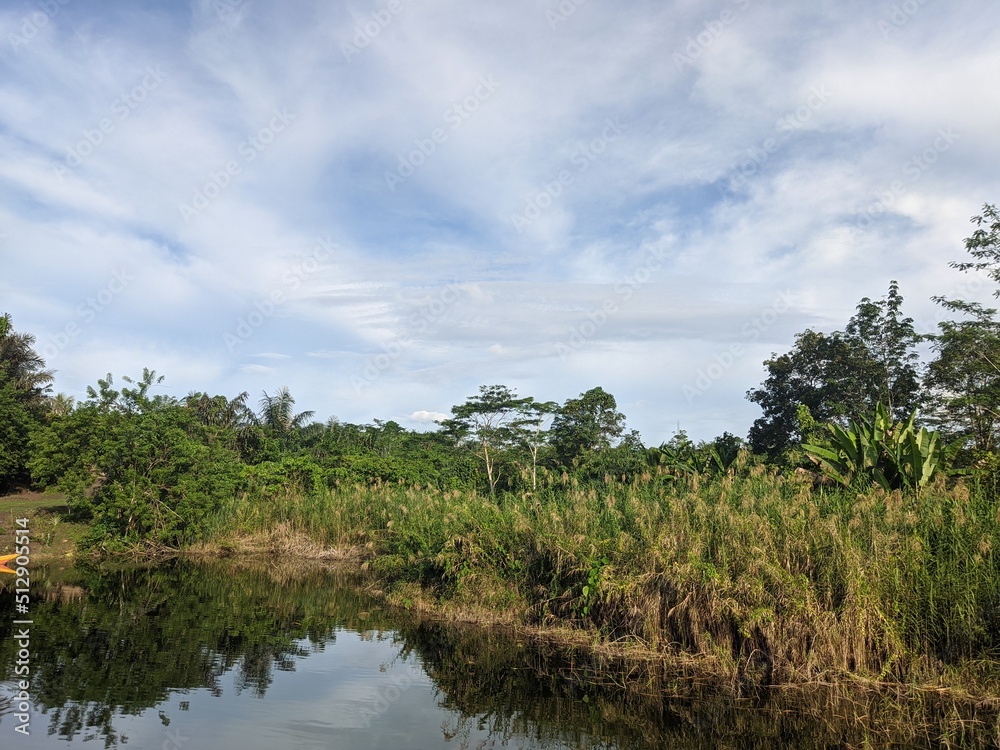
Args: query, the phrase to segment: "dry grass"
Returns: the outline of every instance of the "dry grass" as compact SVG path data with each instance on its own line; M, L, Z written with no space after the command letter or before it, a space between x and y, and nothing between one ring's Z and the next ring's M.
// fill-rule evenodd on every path
M284 495L263 500L237 499L220 514L215 536L234 549L321 555L324 550L353 550L398 603L460 619L513 623L525 627L568 628L602 644L627 644L630 648L676 659L693 657L736 685L757 685L861 681L874 685L928 684L945 689L963 685L985 700L999 694L995 656L1000 648L1000 571L995 553L1000 512L993 500L964 488L933 487L918 498L876 492L856 496L822 489L757 468L734 477L673 487L654 477L636 484L607 483L600 487L555 486L533 495L500 497L393 486L347 488L319 496Z

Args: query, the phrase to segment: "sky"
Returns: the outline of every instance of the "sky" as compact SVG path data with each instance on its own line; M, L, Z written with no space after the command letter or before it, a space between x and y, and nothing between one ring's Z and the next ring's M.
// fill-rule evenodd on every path
M764 360L791 349L797 332L842 330L861 298L881 299L894 279L919 330L931 333L942 316L931 295L992 300L993 283L951 269L983 204L1000 202L1000 4L955 0L785 2L754 0L517 0L479 5L448 0L301 1L251 0L34 0L0 5L0 304L56 372L55 389L81 399L100 376L139 376L147 366L166 378L159 392L182 398L191 391L258 397L287 385L301 410L356 423L393 419L412 429L428 429L483 385L502 384L540 400L564 401L598 385L614 395L630 427L655 446L682 429L697 440L746 431L761 412L745 395L765 378Z

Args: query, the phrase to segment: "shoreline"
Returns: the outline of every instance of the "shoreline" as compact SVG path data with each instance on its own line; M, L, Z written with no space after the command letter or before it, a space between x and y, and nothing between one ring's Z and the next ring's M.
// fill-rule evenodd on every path
M422 619L444 624L498 630L538 645L547 645L571 652L580 651L588 657L624 665L641 665L652 668L668 680L694 681L701 685L721 689L731 688L743 698L762 690L774 693L806 692L816 688L893 694L901 700L918 696L949 698L961 704L994 711L1000 719L1000 683L991 688L972 682L956 680L969 665L955 665L936 671L937 681L911 682L876 680L856 674L828 672L812 678L771 683L754 681L754 674L736 670L716 654L687 652L670 648L658 650L636 638L610 640L596 630L577 627L565 620L544 624L525 624L523 611L499 613L488 607L437 599L417 583L384 579L370 571L368 564L375 558L362 547L338 548L324 546L305 536L293 537L272 534L244 535L218 542L201 543L171 555L193 560L266 561L273 563L317 563L329 570L347 571L369 580L363 590L387 605L404 610ZM992 663L1000 680L1000 659Z
M87 560L134 564L178 556L193 559L236 559L318 563L327 567L349 570L367 578L366 591L387 604L433 621L485 628L499 628L535 642L610 660L648 665L662 673L746 691L765 689L771 691L805 690L815 686L916 695L946 695L958 702L1000 711L1000 661L983 658L948 664L925 656L911 655L914 681L892 681L830 667L808 674L795 664L781 673L791 679L770 679L770 674L751 660L731 658L726 653L700 651L664 640L655 645L635 635L614 639L599 631L598 626L582 627L562 615L549 612L540 617L525 598L506 595L517 586L515 581L480 575L462 592L435 590L445 580L406 581L407 567L385 569L377 564L381 556L372 542L340 547L324 544L287 522L279 522L261 530L221 530L214 538L179 549L144 547L114 553L78 552L75 543L89 531L89 524L63 522L58 528L73 527L68 536L50 534L49 545L43 541L32 551L32 562L61 566ZM63 501L61 495L24 493L0 498L0 515L32 514L40 529L51 523ZM498 591L505 592L504 602L497 604Z

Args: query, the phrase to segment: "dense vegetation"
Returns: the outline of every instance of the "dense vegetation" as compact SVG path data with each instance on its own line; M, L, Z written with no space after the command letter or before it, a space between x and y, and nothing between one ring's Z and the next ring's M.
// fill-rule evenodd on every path
M361 725L378 731L389 715L417 663L435 688L426 705L438 703L450 713L449 734L457 735L488 722L491 732L518 747L514 733L531 734L553 747L585 745L593 737L602 737L606 747L746 747L745 737L757 738L753 748L919 747L923 746L982 747L998 725L998 706L971 706L960 697L908 689L902 702L896 694L834 690L818 687L802 695L788 691L757 702L733 701L729 691L717 685L692 684L671 662L621 659L599 653L590 655L486 629L463 627L408 615L363 593L356 578L295 561L241 559L201 561L175 560L149 567L81 566L61 574L39 570L32 580L33 700L45 713L48 735L68 741L85 739L101 748L137 747L133 717L151 711L174 736L202 737L195 714L206 693L226 696L232 705L209 712L203 722L225 723L239 694L281 699L291 689L282 674L322 669L302 660L317 652L337 653L341 639L352 653L351 668L342 673L355 689L338 707L345 715L353 709ZM11 680L17 651L14 598L0 595L0 666L0 677ZM374 684L366 687L351 630L366 640L391 641L396 658L382 661ZM171 747L158 741L143 748Z
M361 425L312 421L312 412L298 412L287 388L264 394L254 409L246 392L232 398L195 392L180 401L155 393L162 378L147 369L139 378L99 379L82 404L51 394L52 375L32 348L34 338L14 331L10 315L0 317L0 485L61 489L74 515L92 522L86 545L106 551L183 545L281 529L332 545L363 548L375 573L448 601L503 610L524 621L580 623L614 639L638 639L650 646L712 655L727 672L762 680L808 678L839 672L906 679L937 673L945 665L997 653L1000 643L1000 560L997 556L1000 363L1000 325L995 310L967 300L937 299L956 319L942 322L934 335L918 334L895 281L882 300L863 299L842 332L802 331L789 352L766 360L767 379L746 395L764 411L745 440L729 433L695 445L682 431L659 447L645 447L609 393L598 386L560 404L520 396L505 385L482 386L432 432L414 432L391 421ZM1000 281L1000 213L987 204L965 245L973 260L951 265ZM934 359L920 363L920 346L927 341Z

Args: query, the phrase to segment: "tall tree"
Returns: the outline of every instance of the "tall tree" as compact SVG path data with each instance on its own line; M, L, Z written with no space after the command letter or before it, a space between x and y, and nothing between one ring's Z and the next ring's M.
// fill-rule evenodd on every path
M858 391L865 401L866 411L873 413L877 404L882 402L897 421L905 421L919 405L920 393L920 382L917 371L918 358L917 347L922 338L915 330L912 318L902 316L903 297L899 294L898 283L892 280L886 298L875 302L866 297L858 304L856 313L848 323L845 332L849 340L858 348L855 377L858 381Z
M799 405L805 405L817 420L846 422L857 397L852 363L855 359L856 347L840 333L828 335L808 329L798 335L791 351L782 355L773 354L764 364L768 373L766 380L758 388L747 391L747 399L762 407L763 415L754 422L749 433L749 441L753 451L776 459L790 447L800 442Z
M32 428L43 418L53 377L52 372L46 369L44 361L34 349L35 337L31 334L14 332L10 314L0 315L0 493L28 481L27 463L29 458L28 443Z
M11 316L8 312L0 316L0 382L8 382L21 397L32 406L40 405L48 394L53 378L53 371L45 369L45 362L33 348L36 340L34 335L26 333L18 333L14 331Z
M970 221L978 228L965 241L965 249L976 260L961 262L951 262L950 266L961 271L985 271L998 284L998 288L994 293L994 297L1000 297L1000 212L995 205L984 204L981 215L973 216Z
M567 400L556 415L551 428L552 440L560 461L566 466L587 454L609 448L622 433L625 426L625 416L617 410L615 396L596 386L575 398Z
M264 429L268 433L279 440L283 446L288 447L298 430L304 426L314 415L314 411L306 411L296 414L294 410L295 400L287 386L283 386L272 395L264 392L259 403L258 422Z
M748 439L754 452L766 454L774 460L802 440L799 412L800 405L806 406L814 419L820 422L835 422L845 426L872 413L878 403L886 404L901 419L908 417L919 403L920 387L917 371L917 345L922 338L914 331L912 319L902 315L902 297L894 280L885 298L876 302L864 297L844 330L826 334L808 329L798 335L791 351L783 355L774 354L764 364L769 374L762 385L747 392L747 398L761 406L764 414L753 423Z
M941 322L932 346L938 355L928 366L924 382L928 392L928 418L935 426L951 438L965 438L973 449L981 451L997 450L1000 427L1000 323L992 319L993 310L983 309L984 315L972 320Z
M540 452L548 443L550 431L545 428L546 423L558 413L559 407L556 402L537 402L527 398L519 408L519 416L512 426L515 441L524 451L530 459L530 475L533 490L537 488L537 481L539 457Z
M516 425L525 408L533 400L529 398L518 398L515 391L503 385L483 386L479 387L479 394L468 398L466 402L452 407L453 418L439 421L445 433L452 437L457 444L473 444L483 460L491 493L495 494L500 477L498 462L501 452L510 447L516 440Z
M996 318L996 309L986 307L979 302L935 296L933 300L948 310L963 316L963 320L941 322L937 335L932 338L937 357L928 367L924 382L929 392L931 418L942 431L953 436L966 438L972 447L981 451L996 451L1000 444L1000 322ZM995 205L985 204L980 214L970 219L977 228L964 242L965 249L975 260L949 263L951 267L964 272L984 272L999 285L993 295L1000 298L1000 213Z

